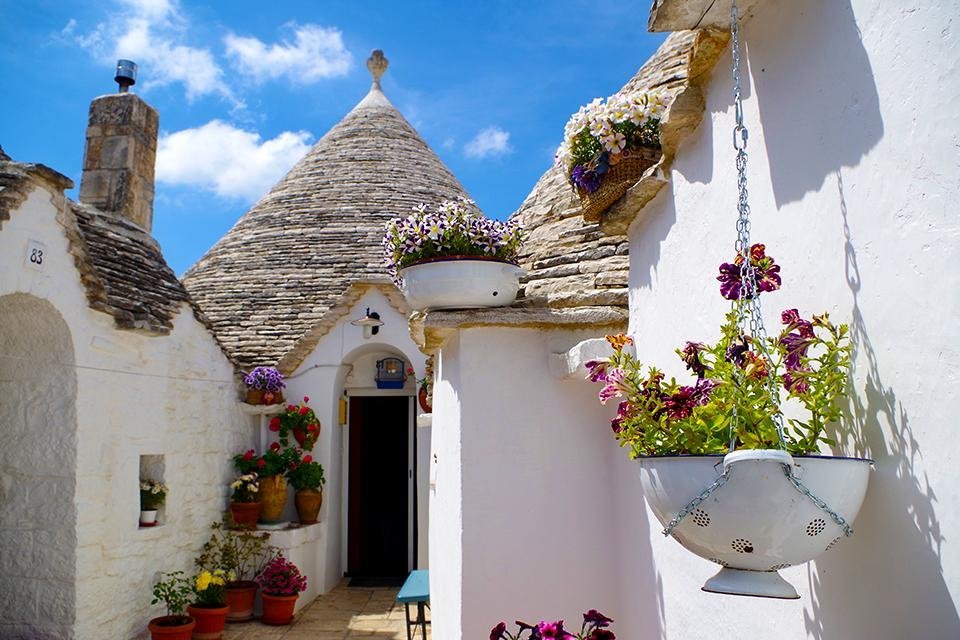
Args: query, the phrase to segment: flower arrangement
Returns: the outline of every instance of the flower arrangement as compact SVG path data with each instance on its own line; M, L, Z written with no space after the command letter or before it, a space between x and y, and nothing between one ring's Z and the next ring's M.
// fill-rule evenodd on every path
M515 261L524 238L523 228L514 220L502 222L485 218L478 210L472 200L462 197L455 200L444 201L432 211L424 204L419 205L410 216L396 218L387 223L383 242L388 268L396 280L400 270L427 259L445 257L487 257L509 262Z
M293 434L300 446L307 450L312 450L316 443L320 429L320 423L314 412L307 404L309 400L309 396L304 396L302 404L298 405L288 404L284 411L270 420L269 427L270 431L277 433L280 442L284 447L288 446L289 435Z
M736 301L721 328L720 339L713 345L691 341L676 352L696 380L684 385L653 367L645 368L626 348L633 341L624 335L607 337L614 350L612 358L587 362L589 380L604 384L599 394L601 402L623 397L611 425L621 446L631 447L631 457L679 454L726 454L731 441L739 448L779 448L779 437L774 421L780 398L785 396L789 415L804 416L788 418L784 432L787 450L793 454L817 453L821 443L836 444L825 434L825 426L841 417L837 399L846 394L851 353L847 326L830 323L827 313L805 320L795 308L781 312L782 331L764 342L739 330L738 304L754 295L777 290L781 286L780 269L761 244L753 244L749 253L757 284L755 293L742 288L740 266L744 260L721 264L718 278L722 297Z
M307 589L307 578L300 571L297 566L280 554L270 560L255 579L265 594L276 596L294 596Z
M164 626L173 626L188 623L190 618L182 614L190 599L192 591L191 584L182 571L160 573L160 579L155 583L152 591L153 597L151 604L155 605L163 601L166 607L168 620Z
M267 562L278 554L279 550L269 544L270 534L266 532L256 532L244 530L239 531L227 530L220 521L212 524L211 536L202 548L201 554L193 561L199 571L214 574L219 571L226 575L228 585L233 582L250 580L260 573Z
M661 96L642 93L629 95L614 95L604 101L598 98L578 110L566 124L564 140L556 152L555 160L573 186L587 193L597 192L605 174L614 166L641 147L660 149L660 121L669 102Z
M235 580L235 575L222 569L216 569L212 571L206 570L201 571L194 577L193 589L196 599L194 606L205 608L219 608L226 605L226 584Z
M518 632L514 635L508 631L505 622L501 622L491 630L489 640L545 640L549 639L566 640L615 640L616 636L608 627L614 621L594 609L584 613L580 632L576 635L564 629L564 624L562 620L552 622L542 621L534 626L517 620Z
M311 455L307 454L298 462L294 462L287 474L287 478L291 485L298 491L306 489L319 489L325 482L324 471L321 464L314 461Z
M257 366L244 377L244 382L249 389L256 389L268 392L277 393L281 391L285 386L283 375L274 367Z
M163 483L149 479L144 479L140 478L140 496L141 510L155 510L164 503L167 494L169 490L167 486Z
M257 473L259 478L264 478L284 474L289 470L291 463L300 460L300 455L296 449L288 447L284 448L277 442L273 442L262 456L257 456L253 448L241 454L234 455L234 466L242 474Z
M230 487L232 491L231 498L232 502L247 503L257 502L259 498L258 492L259 492L258 474L255 472L250 472L239 476L231 483Z

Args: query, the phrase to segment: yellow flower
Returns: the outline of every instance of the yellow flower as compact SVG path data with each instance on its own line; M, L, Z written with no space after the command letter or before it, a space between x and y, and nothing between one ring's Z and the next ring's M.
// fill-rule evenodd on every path
M213 577L209 571L203 571L197 576L196 581L196 587L197 591L204 591L208 588L212 581Z

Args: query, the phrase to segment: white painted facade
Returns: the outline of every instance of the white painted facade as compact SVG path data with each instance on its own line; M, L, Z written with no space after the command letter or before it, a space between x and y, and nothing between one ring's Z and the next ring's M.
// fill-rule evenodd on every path
M149 618L162 614L160 607L150 608L150 591L158 570L187 569L225 507L232 470L230 455L253 445L254 437L248 418L240 413L234 370L204 326L197 321L188 307L182 308L168 337L114 329L113 317L90 309L57 215L64 195L38 186L4 224L0 236L0 314L17 322L0 324L2 351L0 428L8 441L0 465L0 484L3 488L0 555L0 636L87 638L130 638L142 633ZM163 456L163 478L171 489L156 528L138 529L140 455ZM24 259L29 241L40 241L45 247L42 269L31 268Z
M958 52L953 5L821 1L808 3L762 2L742 29L749 55L744 93L754 242L764 242L783 270L783 289L763 297L769 331L779 326L779 311L796 306L804 316L829 310L832 320L850 324L856 354L849 414L857 434L840 438L839 452L874 457L877 466L852 538L812 563L781 572L802 594L796 602L704 594L699 587L717 569L661 535L661 527L644 505L637 465L614 443L594 385L551 378L548 361L580 338L566 333L501 328L460 330L439 351L434 406L435 485L431 495L431 588L434 636L446 640L482 638L499 620L580 619L580 613L594 607L616 619L615 631L622 638L856 638L960 638L960 507L955 485L960 451L950 410L960 366L960 279L955 268L960 231L954 209L960 186ZM733 257L736 211L731 66L725 55L707 81L705 122L681 145L672 167L671 183L646 207L631 230L630 327L640 359L679 377L685 373L673 350L688 340L713 340L728 304L718 294L717 266Z

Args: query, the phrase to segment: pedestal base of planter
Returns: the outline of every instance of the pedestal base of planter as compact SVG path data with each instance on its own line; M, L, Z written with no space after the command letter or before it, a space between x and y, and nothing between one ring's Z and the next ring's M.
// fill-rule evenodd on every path
M703 585L702 590L707 592L738 595L784 599L799 599L798 592L776 571L756 571L736 569L724 567Z

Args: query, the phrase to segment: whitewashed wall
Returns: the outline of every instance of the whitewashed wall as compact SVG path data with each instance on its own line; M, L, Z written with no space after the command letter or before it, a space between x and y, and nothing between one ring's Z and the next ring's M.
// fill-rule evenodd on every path
M875 457L876 470L853 537L812 564L781 572L801 593L801 601L784 602L711 595L698 589L715 568L662 537L652 515L625 508L639 498L634 465L618 464L621 542L616 554L631 570L621 576L622 590L632 592L638 609L627 611L625 638L857 638L960 638L960 497L956 491L960 453L952 409L960 364L960 277L957 272L960 115L955 3L817 2L768 2L743 29L750 55L744 114L750 131L749 171L754 241L764 242L783 269L783 289L763 297L768 328L775 331L782 308L797 307L805 317L826 310L835 321L850 323L856 353L850 414L858 434L842 438L841 452ZM730 62L727 56L717 66L708 87L707 117L696 133L683 143L673 167L672 184L657 197L631 232L631 326L641 358L681 375L682 365L671 351L686 340L713 340L727 304L718 294L717 265L733 257L736 190L732 129Z
M205 328L196 321L188 307L181 309L170 336L161 337L114 329L112 317L90 309L62 229L56 221L56 197L38 187L0 229L0 295L22 292L48 302L63 318L70 330L76 367L76 425L69 437L50 442L66 465L76 464L75 520L68 509L63 515L63 528L76 531L72 549L58 538L46 551L68 563L75 556L75 569L64 568L65 574L76 573L75 604L41 612L33 631L56 634L66 624L77 638L130 638L143 632L150 617L163 614L159 607L150 608L150 589L158 570L192 569L192 560L209 533L209 524L220 517L226 506L227 484L232 474L231 455L253 445L254 435L248 416L240 415L233 369ZM139 455L164 455L164 479L171 488L159 527L139 530ZM24 249L31 238L46 244L45 267L40 272L24 266ZM57 594L40 587L32 593L20 593L42 603L53 602ZM0 402L22 402L27 413L41 398L13 399L5 396ZM33 510L50 508L39 493L35 501L17 508ZM65 398L52 393L49 401L60 407ZM43 429L45 415L29 425ZM4 326L0 332L17 332L18 328ZM4 362L5 377L12 372Z
M406 317L393 308L383 293L374 289L365 293L352 307L344 319L321 338L316 347L287 381L286 397L293 403L307 396L322 425L320 436L313 457L323 465L327 482L324 488L324 500L320 515L320 532L318 544L323 548L315 565L307 568L312 584L302 600L306 601L313 595L329 591L341 580L346 567L345 507L347 496L346 471L344 457L347 427L338 424L339 400L345 393L376 392L375 378L375 360L390 356L401 357L415 369L415 376L408 378L405 393L411 396L416 394L415 379L423 376L425 359L409 336ZM351 325L350 321L363 316L367 307L379 313L384 324L377 335L365 340L362 328ZM419 451L430 451L429 428L420 428L417 433ZM428 523L421 508L419 540L426 542ZM425 506L427 499L427 486L424 478L418 492L420 502ZM291 519L295 518L292 490L287 512ZM427 554L420 552L420 560L425 563Z
M609 437L609 408L598 405L594 388L580 380L556 380L549 370L549 354L562 353L591 334L503 328L463 329L441 349L434 392L433 453L436 457L435 483L431 493L431 608L434 637L453 640L484 638L499 621L557 619L573 620L578 629L581 613L595 607L616 618L624 611L615 578L621 560L612 551L617 540L616 512L624 507L615 503L613 464L618 449Z

